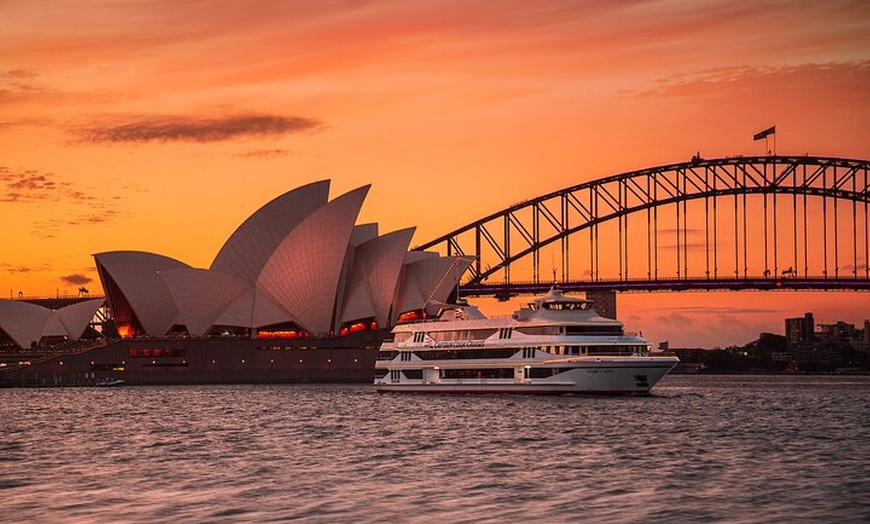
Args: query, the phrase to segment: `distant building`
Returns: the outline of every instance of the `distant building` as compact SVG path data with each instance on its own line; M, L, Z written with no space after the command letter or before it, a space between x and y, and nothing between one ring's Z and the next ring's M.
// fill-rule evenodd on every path
M848 339L854 337L856 333L856 329L854 325L842 321L838 321L833 324L820 324L820 332L823 336L823 337L835 339Z
M787 344L789 348L809 345L813 343L815 339L814 334L814 318L812 312L808 312L803 317L791 318L785 319L785 333Z
M599 291L586 291L586 298L593 301L595 311L601 316L606 318L617 319L617 311L616 292L611 290L601 290Z

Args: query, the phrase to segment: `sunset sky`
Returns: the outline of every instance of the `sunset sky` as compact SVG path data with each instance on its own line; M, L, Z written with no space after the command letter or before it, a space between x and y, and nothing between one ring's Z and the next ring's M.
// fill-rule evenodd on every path
M870 158L870 2L862 1L502 1L410 1L0 0L0 290L5 295L75 294L80 285L101 293L91 254L111 250L143 250L173 257L196 267L207 267L225 240L250 213L281 193L315 180L332 179L332 196L372 183L359 222L379 222L382 233L417 225L416 245L522 200L603 176L689 159L696 151L707 157L765 153L763 142L752 142L752 133L776 124L778 153ZM620 318L653 341L669 339L672 346L743 344L762 331L783 332L782 318L814 311L818 320L859 322L870 317L870 295L841 293L660 294L620 296Z

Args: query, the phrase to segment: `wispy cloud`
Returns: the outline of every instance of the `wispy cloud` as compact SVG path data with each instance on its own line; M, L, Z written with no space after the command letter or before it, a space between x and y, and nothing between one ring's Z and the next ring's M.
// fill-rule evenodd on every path
M846 97L867 100L869 95L866 87L870 81L870 61L861 61L830 63L810 63L791 66L767 67L725 67L705 70L690 74L680 74L661 79L652 87L648 89L623 93L629 96L644 97L692 97L731 96L756 93L761 89L774 90L781 96L785 93L823 88L835 91Z
M24 202L57 201L89 202L96 201L97 197L74 187L72 183L61 180L54 173L31 169L18 170L0 165L0 202Z
M69 227L86 226L92 226L110 222L126 214L108 204L100 204L89 208L88 212L82 213L65 214L61 217L47 219L34 222L32 225L31 233L35 236L43 238L56 238L60 232Z
M0 202L28 202L59 199L62 189L70 184L56 182L54 174L42 172L35 170L16 170L0 165L0 185L3 189Z
M38 74L35 72L22 69L14 69L6 72L3 76L10 79L20 80L31 79L38 77Z
M291 150L274 148L276 149L261 149L240 153L237 156L245 158L266 158L287 156L293 154Z
M124 215L119 196L101 197L62 179L53 173L30 169L21 171L0 165L0 203L35 204L43 202L67 203L58 214L46 213L41 214L42 219L31 223L31 234L44 238L55 238L64 226L94 225L108 222Z
M8 263L0 263L0 271L13 274L25 274L33 272L39 272L44 271L48 269L47 265L44 264L40 266L26 266L16 265Z
M671 309L682 313L701 314L723 315L728 314L756 314L779 313L779 310L758 308L737 307L725 306L688 306L686 307L672 307Z
M70 285L75 285L80 286L91 282L93 279L83 274L79 273L75 273L69 275L61 276L60 279L63 282Z
M82 142L99 143L193 142L200 143L216 142L247 137L264 137L316 131L322 128L322 124L317 120L304 117L290 116L248 114L216 118L204 118L177 116L158 118L139 118L132 122L114 126L96 126L82 129L77 132Z
M696 322L691 318L681 313L671 312L670 314L657 316L655 319L656 322L665 326L672 327L687 328L693 325Z

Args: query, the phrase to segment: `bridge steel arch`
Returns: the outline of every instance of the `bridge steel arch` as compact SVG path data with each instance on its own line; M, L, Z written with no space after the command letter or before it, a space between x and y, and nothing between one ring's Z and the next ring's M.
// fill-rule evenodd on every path
M797 289L870 289L870 233L868 229L868 209L870 202L870 160L826 157L768 155L701 159L638 170L586 182L518 203L416 247L420 250L436 250L451 256L469 256L477 258L462 285L462 295L506 295L519 292L539 292L555 282L570 289L584 290L681 289L763 289L777 287ZM588 267L580 279L571 275L572 236L582 232L588 237ZM541 251L546 247L560 254L561 277L542 278ZM630 273L629 269L644 265L644 261L631 260L631 242L645 241L646 271ZM531 259L531 280L511 279L511 265ZM660 257L675 261L676 273L659 274ZM659 211L665 209L674 220L665 235L659 222ZM599 229L607 223L615 234L616 252L607 251L614 242L612 234L602 243ZM615 278L601 278L602 257L605 264L619 266ZM702 276L690 275L689 264L699 265L697 251L703 251ZM637 219L629 236L631 218L647 218L637 234ZM488 280L501 271L501 283ZM750 255L759 262L750 265ZM696 239L703 233L703 245ZM726 250L730 261L723 260Z

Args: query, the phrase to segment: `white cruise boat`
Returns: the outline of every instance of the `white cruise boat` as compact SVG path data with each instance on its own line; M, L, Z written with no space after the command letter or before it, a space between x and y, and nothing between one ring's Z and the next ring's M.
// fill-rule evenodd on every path
M622 322L597 316L591 301L567 297L553 288L546 296L534 300L511 316L487 318L474 307L463 303L443 308L436 319L397 325L381 346L376 364L375 386L378 392L501 393L551 394L574 393L609 394L648 394L653 386L680 362L676 356L650 356L648 342L637 336L625 334Z

